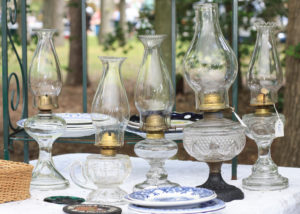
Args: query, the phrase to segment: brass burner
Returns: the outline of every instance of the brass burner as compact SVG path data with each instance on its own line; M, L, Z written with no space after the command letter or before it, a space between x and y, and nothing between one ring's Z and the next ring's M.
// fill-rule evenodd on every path
M226 102L222 102L222 100L220 94L214 93L210 93L212 94L205 94L204 97L204 102L199 105L199 109L205 111L218 111L226 108L225 103Z
M101 147L101 149L100 153L107 156L113 156L117 153L117 149L120 147L116 136L115 133L109 132L107 132L103 134L101 141L95 144L97 146Z
M58 98L57 96L41 95L43 96L38 96L38 101L37 105L39 110L43 111L47 111L58 108Z
M161 132L167 130L167 125L164 117L160 115L156 114L151 114L153 115L149 115L146 119L146 121L143 125L142 130L147 132Z
M249 104L252 106L268 106L273 105L273 103L266 94L262 93L259 93L261 94L257 95L255 102L256 103Z

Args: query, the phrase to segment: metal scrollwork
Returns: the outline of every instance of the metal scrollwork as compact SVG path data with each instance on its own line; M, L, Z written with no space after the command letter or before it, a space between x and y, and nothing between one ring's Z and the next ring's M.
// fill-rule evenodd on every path
M13 3L9 3L12 1L8 0L9 12L10 22L13 24L15 24L17 20L17 1L15 0L13 0Z
M10 106L12 110L13 111L17 111L20 101L21 92L20 89L20 82L16 72L11 72L8 78L8 92L9 94L10 84L13 77L15 80L17 89L15 91L14 88L11 92L10 98ZM16 56L21 72L22 83L23 87L26 83L27 84L24 80L25 71L24 70L21 58L20 57L13 40L11 32L10 33L8 26L8 22L7 24L7 34L9 41L9 43L11 46L15 56ZM17 1L15 0L8 0L9 21L13 24L15 24L17 20ZM9 114L9 125L11 129L15 131L19 129L19 127L16 127L12 124L11 119ZM22 95L23 101L22 116L23 118L25 105L24 96L25 92L24 89ZM15 98L16 95L16 102L14 102Z
M17 88L16 92L17 92L16 102L14 105L15 91L14 88L11 93L10 100L10 104L12 105L10 105L12 110L15 111L17 110L20 100L20 89L18 76L14 73L11 73L8 78L8 87L10 84L10 80L11 82L12 77L14 77L16 84ZM14 127L11 122L10 117L9 115L9 125L11 129L15 131L18 130L19 127Z

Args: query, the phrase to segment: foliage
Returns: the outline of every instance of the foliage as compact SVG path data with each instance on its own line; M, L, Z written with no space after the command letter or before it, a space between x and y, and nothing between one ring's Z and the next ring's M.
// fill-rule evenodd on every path
M287 16L287 10L284 4L287 0L258 0L254 1L239 1L238 14L238 18L239 28L250 32L250 36L246 37L240 37L239 42L246 45L239 46L239 58L250 54L249 48L250 47L246 44L253 45L255 41L255 36L256 34L252 26L255 21L262 19L266 21L270 21L278 17ZM193 19L195 15L191 5L196 1L191 0L187 0L183 1L178 0L176 1L177 7L178 39L183 43L191 41L194 31L194 23ZM219 20L222 31L227 39L231 44L232 20L232 0L217 0L212 1L219 4L220 11L220 16ZM183 55L185 50L180 49L178 53L179 57Z
M286 51L286 54L289 56L293 57L297 59L300 59L300 43L296 44L298 45L293 46L289 46Z

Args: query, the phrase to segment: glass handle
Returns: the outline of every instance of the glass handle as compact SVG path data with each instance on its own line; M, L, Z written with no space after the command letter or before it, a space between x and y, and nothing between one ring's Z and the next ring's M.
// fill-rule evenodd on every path
M89 180L86 174L85 168L83 166L82 162L76 161L70 166L70 176L73 182L80 187L86 189L94 190L96 189L92 183ZM78 178L78 173L76 173L76 169L79 168L80 168L81 173L83 178L83 180Z

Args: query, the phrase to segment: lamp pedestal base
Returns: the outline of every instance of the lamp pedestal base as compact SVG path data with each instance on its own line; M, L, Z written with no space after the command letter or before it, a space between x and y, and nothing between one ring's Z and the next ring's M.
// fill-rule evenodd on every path
M220 163L206 163L209 165L210 169L210 173L208 178L206 182L203 184L196 187L200 187L210 189L216 192L218 198L226 202L229 202L233 200L240 200L244 199L244 195L242 191L238 188L232 185L227 184L223 179L221 173L221 168L222 162L218 162Z
M150 139L146 138L146 139L139 142L135 145L134 150L137 156L142 158L146 160L149 164L150 168L146 175L146 180L139 184L135 185L133 191L140 191L145 189L162 187L179 186L179 184L174 183L168 180L168 174L164 167L165 161L169 158L173 156L177 153L178 148L176 143L170 140L164 138L156 139Z

